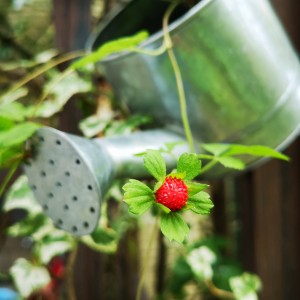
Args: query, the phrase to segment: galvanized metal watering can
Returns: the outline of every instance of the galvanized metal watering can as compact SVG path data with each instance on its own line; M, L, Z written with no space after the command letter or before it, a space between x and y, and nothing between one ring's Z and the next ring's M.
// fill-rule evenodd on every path
M268 1L264 0L203 0L190 9L182 6L173 14L174 18L170 25L170 32L184 81L189 117L194 138L199 142L218 142L265 145L279 149L283 148L299 133L300 115L300 88L299 83L300 71L298 59ZM141 177L145 176L142 160L133 155L148 148L160 148L167 142L185 141L182 127L176 86L172 69L167 54L153 57L137 53L122 53L109 57L100 63L99 67L112 85L120 100L127 105L131 112L152 115L155 129L126 136L89 140L63 133L54 129L46 128L40 130L34 139L33 145L37 149L35 157L25 168L34 193L46 212L59 227L76 235L88 234L94 229L98 221L101 202L113 179L120 176ZM148 30L152 35L140 46L149 49L157 48L162 44L161 19L168 3L160 0L133 0L129 5L115 14L111 20L104 21L92 36L89 42L91 48L96 48L103 43L111 39L132 34L142 29ZM188 150L187 144L183 144L177 148L178 153ZM171 168L174 161L169 157L168 164ZM221 175L226 174L223 170L215 172Z

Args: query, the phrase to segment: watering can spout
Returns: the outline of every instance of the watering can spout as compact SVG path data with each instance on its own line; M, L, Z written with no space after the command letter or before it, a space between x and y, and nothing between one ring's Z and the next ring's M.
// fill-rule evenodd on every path
M101 204L114 179L130 177L139 178L145 178L147 174L143 164L143 158L134 155L149 149L157 149L164 148L166 143L179 143L175 150L175 155L189 150L184 138L175 133L164 130L151 130L143 132L137 132L127 135L90 140L62 132L52 128L45 127L40 129L29 142L29 146L32 150L32 158L27 161L24 167L32 190L37 200L42 206L45 212L53 221L56 226L75 235L83 235L91 233L97 226L100 214ZM166 155L166 164L169 169L175 167L176 160L170 155Z

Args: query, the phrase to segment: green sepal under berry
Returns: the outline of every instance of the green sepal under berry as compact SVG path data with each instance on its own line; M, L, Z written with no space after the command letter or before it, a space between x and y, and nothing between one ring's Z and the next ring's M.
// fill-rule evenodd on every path
M211 212L210 211L214 206L213 202L211 201L210 196L208 193L202 191L190 197L189 197L185 210L191 210L196 213L198 214L207 215Z
M143 214L146 211L155 203L155 197L153 192L147 185L140 181L134 179L130 179L128 183L127 183L123 186L124 194L124 201L128 204L130 212L137 215Z
M201 191L202 191L209 187L209 185L205 184L198 183L196 182L189 181L187 182L186 183L188 190L189 197L190 197L200 192Z
M171 241L174 240L180 243L182 243L189 232L189 227L181 217L179 213L173 212L169 212L171 213L165 214L165 213L161 215L160 223L160 227L162 232L167 239Z

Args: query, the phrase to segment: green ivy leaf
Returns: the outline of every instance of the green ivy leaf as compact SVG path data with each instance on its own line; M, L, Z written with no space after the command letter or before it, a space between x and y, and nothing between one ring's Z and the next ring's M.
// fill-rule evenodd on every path
M107 228L97 227L95 231L91 234L91 236L95 243L100 244L107 245L111 243L116 243L118 237L117 232L110 228Z
M187 180L191 180L200 174L201 166L201 161L198 159L197 154L193 153L189 154L190 153L183 153L179 158L177 165L177 171L180 173L184 173L184 171L186 175L185 178Z
M216 157L216 160L225 167L228 168L230 168L238 170L242 170L246 167L245 163L241 160L237 158L228 156L219 156L221 157Z
M287 161L289 160L289 157L271 148L266 146L256 145L252 145L248 146L246 145L232 144L228 144L229 148L227 152L226 151L226 156L239 155L245 155L245 154L254 156L265 157L270 157L280 159Z
M0 132L6 130L7 130L13 127L16 124L10 119L8 119L0 116Z
M216 253L206 246L201 246L198 248L194 249L190 252L188 253L187 258L187 262L198 279L202 281L205 280L211 280L213 276L214 272L213 271L213 264L217 261L217 257Z
M125 190L124 197L124 202L126 202L129 206L129 210L131 213L139 215L142 214L150 208L154 203L154 196L153 192L148 186L143 183L139 181L134 179L130 179L128 183L126 183L123 187L124 192Z
M75 239L69 234L63 231L54 229L53 232L52 231L50 235L47 235L35 245L34 250L35 253L39 259L43 264L48 264L51 260L53 258L57 256L73 250L75 246Z
M148 32L142 31L130 37L125 37L121 38L111 41L107 42L95 51L87 55L73 63L70 67L72 69L78 69L84 67L89 64L94 64L98 62L107 56L112 55L110 54L117 53L123 51L130 51L148 37Z
M174 240L180 243L182 243L187 235L189 231L189 227L188 226L177 212L171 212L167 214L162 214L160 222L160 227L162 232L166 237L170 241Z
M189 197L190 197L200 192L201 191L202 191L209 187L209 185L205 184L203 184L195 182L189 182L191 181L187 182L186 181L187 188L188 186L188 191Z
M256 300L258 299L257 292L260 290L262 286L260 278L256 275L248 273L243 273L242 275L238 276L232 277L229 279L229 283L234 295L237 300Z
M27 140L41 125L31 122L26 122L17 125L5 131L1 131L0 134L0 148L6 148L14 146L23 142Z
M198 193L189 198L188 200L186 209L189 209L193 211L198 214L206 215L209 214L214 205L210 198L210 195L207 193L202 191Z
M35 291L40 289L48 284L51 280L49 273L45 267L35 265L23 258L18 258L10 269L10 273L17 288L22 297L26 298Z
M159 151L157 150L148 149L145 154L144 157L144 165L145 167L152 176L158 181L164 180L166 176L166 165L163 157Z

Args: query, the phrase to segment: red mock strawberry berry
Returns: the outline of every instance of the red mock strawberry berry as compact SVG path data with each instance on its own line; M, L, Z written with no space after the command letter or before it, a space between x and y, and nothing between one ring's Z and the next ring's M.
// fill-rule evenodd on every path
M171 210L172 211L177 211L182 209L186 204L188 197L188 189L186 185L183 180L175 177L169 176L165 178L165 180L161 187L155 192L156 202L161 204L165 206Z

